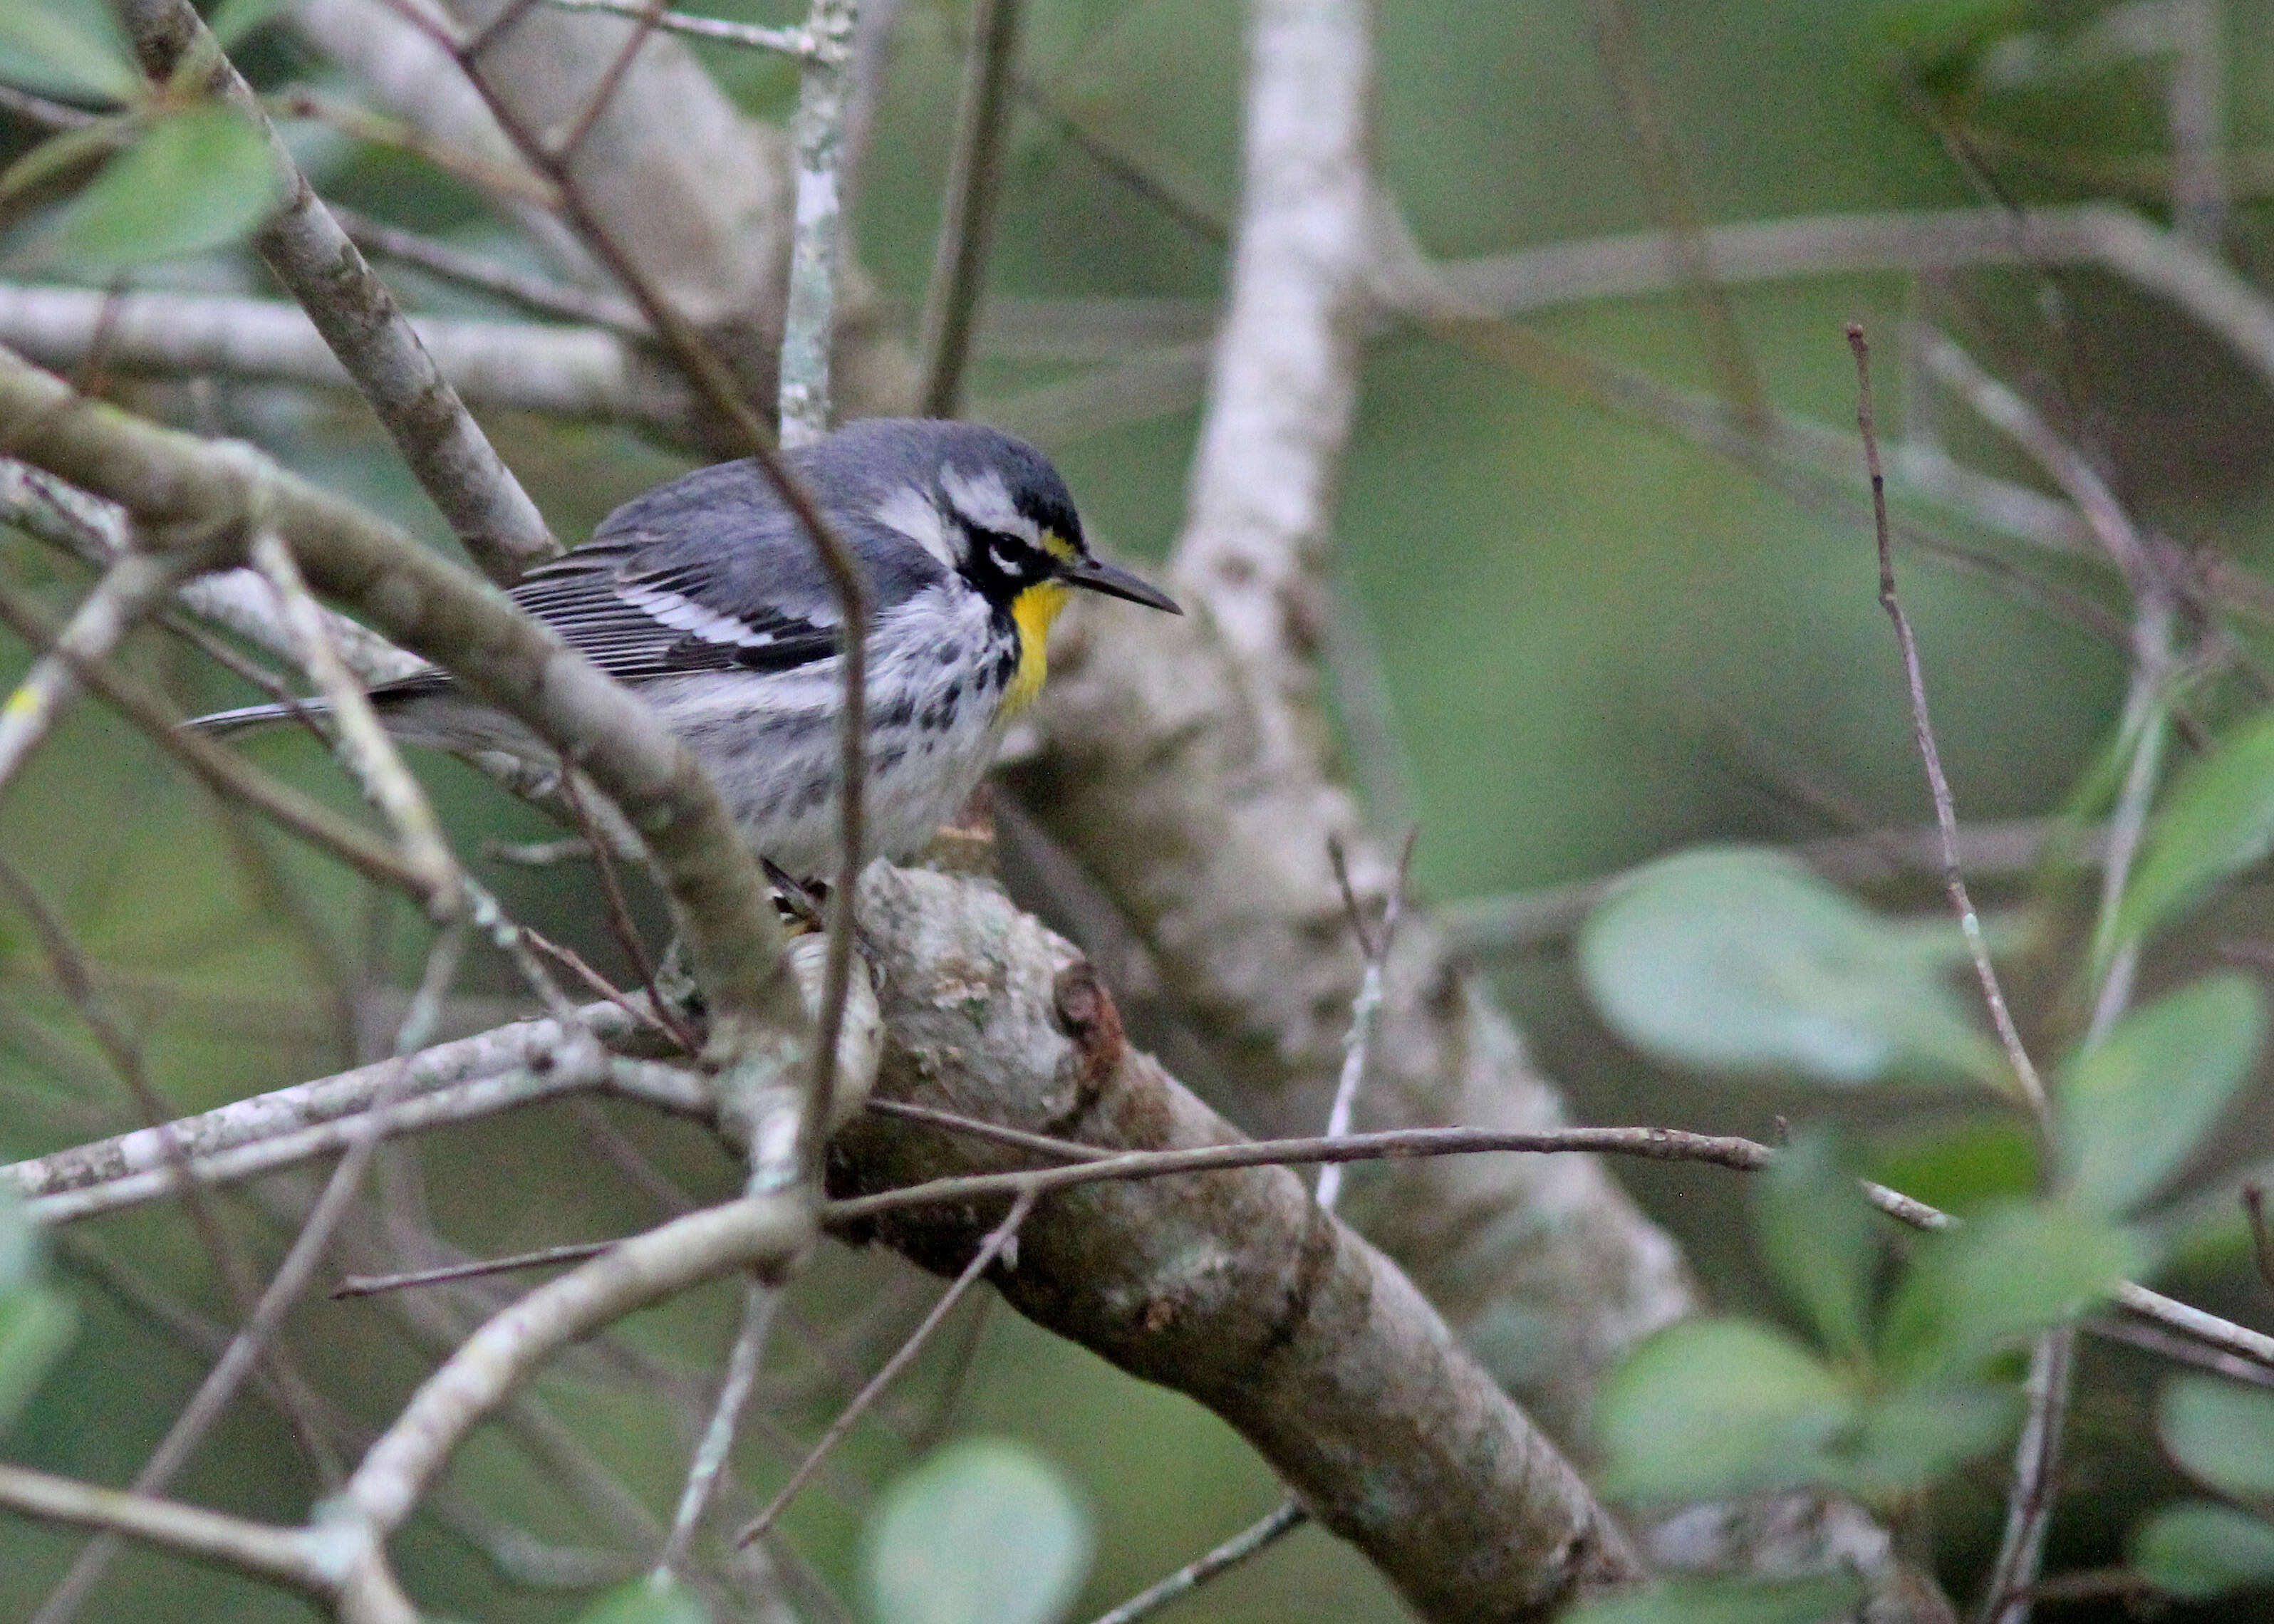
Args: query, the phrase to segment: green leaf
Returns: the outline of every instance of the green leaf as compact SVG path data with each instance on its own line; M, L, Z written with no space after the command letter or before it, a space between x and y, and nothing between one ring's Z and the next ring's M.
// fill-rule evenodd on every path
M2130 1566L2159 1590L2179 1597L2209 1598L2239 1589L2274 1584L2274 1526L2235 1508L2204 1501L2187 1501L2164 1507L2135 1530L2131 1542Z
M109 268L207 252L238 239L254 229L282 201L282 181L263 133L248 120L224 108L207 105L154 122L142 139L111 162L76 202L48 246L86 268Z
M223 50L232 49L244 38L282 15L290 0L222 0L207 17L207 27Z
M2209 1486L2238 1500L2274 1500L2274 1394L2201 1377L2180 1377L2165 1386L2159 1406L2159 1432L2166 1450L2183 1469Z
M2165 1181L2222 1113L2249 1071L2265 1034L2263 1001L2254 981L2237 973L2201 981L2128 1016L2100 1043L2064 1070L2055 1101L2057 1152L2071 1197L2089 1210L2115 1216L2131 1208Z
M1965 1462L1997 1448L2012 1432L2022 1414L2021 1396L2014 1387L1963 1383L1900 1389L1875 1398L1866 1407L1852 1440L1844 1440L1837 1454L1842 1466L1835 1480L1839 1486L1866 1500L1905 1494L1935 1482Z
M118 28L109 0L0 0L0 80L53 95L130 102L144 95L147 86Z
M2245 725L2177 778L2150 831L2142 857L2120 906L2112 939L2120 945L2178 919L2220 882L2264 860L2274 848L2274 708Z
M1051 1624L1065 1616L1088 1571L1094 1541L1087 1515L1055 1468L1024 1447L1005 1440L974 1439L943 1447L891 1485L874 1506L862 1536L862 1576L871 1617L895 1624Z
M1910 1135L1871 1158L1869 1177L1946 1212L1962 1214L2001 1197L2025 1198L2038 1187L2037 1147L2032 1132L2009 1116L1967 1121L1944 1131Z
M1599 1432L1607 1461L1604 1487L1615 1498L1643 1503L1705 1499L1819 1481L1826 1473L1822 1450L1856 1416L1856 1397L1838 1374L1782 1332L1752 1320L1706 1317L1681 1322L1648 1338L1623 1360L1602 1388L1598 1405Z
M2008 1202L1987 1207L1954 1229L1923 1238L1887 1311L1882 1358L1892 1372L1915 1385L1964 1372L1992 1352L2018 1338L2067 1320L2106 1296L2141 1263L2141 1249L2133 1236L2099 1217L2059 1203Z
M1637 1047L1675 1064L1736 1071L1794 1070L1836 1086L1878 1082L1900 1070L1987 1079L2002 1076L2002 1060L1967 1017L1944 972L1962 951L1954 926L1927 930L1882 920L1781 853L1740 848L1705 848L1675 855L1636 871L1616 886L1582 929L1579 961L1589 992L1606 1019Z
M1563 1615L1567 1624L1832 1624L1849 1618L1866 1596L1868 1586L1854 1574L1839 1574L1787 1580L1721 1578L1683 1578L1663 1581L1645 1589L1588 1600Z
M1881 1220L1859 1190L1855 1170L1846 1163L1838 1143L1827 1133L1804 1134L1778 1155L1754 1185L1756 1227L1764 1262L1790 1298L1802 1308L1828 1349L1843 1358L1861 1356L1868 1342L1867 1315Z
M648 1575L627 1582L603 1594L590 1609L579 1615L576 1624L711 1624L712 1613L700 1598L674 1580Z

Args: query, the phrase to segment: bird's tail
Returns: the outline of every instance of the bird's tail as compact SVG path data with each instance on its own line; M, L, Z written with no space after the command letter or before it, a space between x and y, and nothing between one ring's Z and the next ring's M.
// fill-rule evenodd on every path
M292 721L303 714L321 718L328 714L329 705L322 699L308 698L290 704L278 703L260 704L208 714L188 720L184 726L220 738L259 731Z

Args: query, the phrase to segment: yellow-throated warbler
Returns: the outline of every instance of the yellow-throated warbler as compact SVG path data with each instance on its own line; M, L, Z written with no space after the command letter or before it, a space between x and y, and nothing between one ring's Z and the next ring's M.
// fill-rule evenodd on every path
M873 602L867 688L869 842L874 854L902 858L920 850L967 800L995 756L1004 723L1033 699L1045 675L1045 638L1072 586L1176 613L1174 601L1127 571L1091 556L1065 483L1043 455L1014 438L977 425L918 419L870 419L855 423L786 458L865 568ZM708 767L754 850L794 876L829 873L837 841L837 724L842 696L837 600L807 536L756 463L743 460L702 469L633 499L603 521L588 544L527 574L511 597L607 673L635 688ZM553 754L515 721L460 694L440 671L374 688L372 696L390 732L404 741L464 754L498 752L549 765ZM199 726L229 732L290 719L290 707L272 703L200 718Z

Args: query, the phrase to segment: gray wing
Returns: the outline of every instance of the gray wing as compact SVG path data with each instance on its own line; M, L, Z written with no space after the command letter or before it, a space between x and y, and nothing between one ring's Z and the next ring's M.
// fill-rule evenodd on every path
M626 682L712 671L787 671L834 655L840 618L833 591L805 534L756 464L743 461L702 469L637 498L610 515L586 545L528 573L510 593L515 601L611 676ZM832 514L869 576L874 603L888 605L945 576L945 568L915 544L859 512L832 502ZM438 673L375 690L381 696L409 696L448 686Z

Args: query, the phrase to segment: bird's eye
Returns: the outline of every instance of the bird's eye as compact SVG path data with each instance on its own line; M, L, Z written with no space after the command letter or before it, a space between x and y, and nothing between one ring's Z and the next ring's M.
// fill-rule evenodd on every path
M1005 574L1014 575L1022 573L1022 561L1013 554L1007 552L1000 543L990 544L990 557L997 568Z

